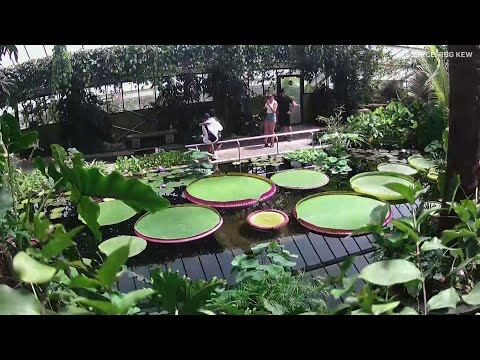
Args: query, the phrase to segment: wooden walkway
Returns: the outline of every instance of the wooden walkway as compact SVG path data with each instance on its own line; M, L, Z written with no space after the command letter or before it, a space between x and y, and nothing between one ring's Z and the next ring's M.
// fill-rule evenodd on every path
M303 270L311 276L330 276L338 274L340 270L339 264L352 255L357 256L354 267L352 267L346 275L351 276L361 271L370 261L370 257L374 249L373 245L374 239L373 235L359 236L345 239L326 236L307 231L301 235L282 237L280 243L290 252L297 255L295 270ZM133 267L131 271L142 276L138 278L126 271L118 281L118 289L124 293L148 286L141 278L149 278L150 270L158 268L165 270L169 268L194 280L209 280L215 277L227 280L229 286L233 286L235 282L234 277L231 273L231 262L235 256L244 253L238 249L227 249L220 253L212 253L189 257L181 257L163 264L152 264L147 266ZM411 215L411 208L407 203L398 205L391 205L394 219ZM362 283L359 279L357 286L361 289Z

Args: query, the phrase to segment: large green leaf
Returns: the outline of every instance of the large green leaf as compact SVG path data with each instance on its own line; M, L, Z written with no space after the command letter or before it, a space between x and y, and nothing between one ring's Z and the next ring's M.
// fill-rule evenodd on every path
M469 294L465 295L462 296L462 300L466 303L470 305L474 305L475 306L480 305L480 283L477 283L474 287L470 292Z
M101 232L99 231L100 225L97 220L100 212L99 204L87 196L82 196L78 204L77 209L79 215L87 225L94 235L97 240L101 240Z
M3 141L7 148L10 153L17 153L23 150L30 148L38 138L38 133L35 131L27 131L22 133L20 128L19 121L12 115L5 112L0 117L0 122L2 125L0 129L2 133L3 137Z
M441 249L448 250L453 250L453 249L446 246L436 237L435 236L432 240L424 242L421 247L421 250L424 251L429 251Z
M156 292L153 289L145 288L134 291L130 292L124 295L117 304L120 314L127 314L129 308L135 305L140 301L148 298Z
M34 295L21 289L14 289L4 284L0 284L0 315L41 315L41 305Z
M476 233L471 231L467 229L463 229L459 230L446 230L442 232L441 238L441 242L446 245L453 240L460 237L476 237Z
M170 202L157 194L151 187L134 178L127 179L117 171L113 172L107 176L103 175L97 168L92 168L86 169L75 165L72 170L71 175L68 179L83 196L96 196L114 198L122 201L137 211L146 210L152 213L168 206Z
M392 221L392 225L398 229L399 230L409 235L415 242L419 242L421 240L416 232L405 219L396 219Z
M128 258L129 250L129 246L127 245L119 248L110 254L100 268L97 275L98 279L102 285L106 288L110 288L116 280L117 274L121 268L126 262Z
M395 259L393 260L385 260L376 262L368 265L363 269L359 275L359 278L374 284L384 286L391 286L397 284L405 283L417 279L421 279L421 272L414 264L406 260Z
M455 308L459 301L460 303L460 298L454 288L451 288L444 290L439 293L431 298L427 303L427 310L433 310L447 308Z
M95 311L108 315L116 315L120 314L120 310L118 306L108 301L96 300L83 297L80 297L74 300L77 300L75 301L85 306L90 307Z
M384 186L389 189L401 194L408 202L408 203L413 204L415 201L415 197L414 188L401 183L388 183L384 185Z
M15 256L13 260L13 266L15 273L17 273L21 280L30 283L37 284L41 284L49 282L54 276L57 270L56 268L43 264L32 258L26 253L22 251Z
M385 304L382 304L372 305L372 311L373 315L379 315L390 312L396 308L400 303L400 301L397 301L389 303Z

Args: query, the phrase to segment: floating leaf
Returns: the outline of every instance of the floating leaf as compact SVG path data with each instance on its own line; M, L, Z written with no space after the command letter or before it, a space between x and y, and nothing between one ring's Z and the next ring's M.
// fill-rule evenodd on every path
M109 255L119 248L123 246L129 245L129 251L128 256L129 258L135 256L144 251L147 246L147 242L143 239L135 236L118 236L107 240L103 242L99 246L99 250L108 256Z
M98 271L97 277L101 284L106 288L110 288L116 280L117 274L128 258L129 252L129 246L122 246L116 250L111 253L107 258Z

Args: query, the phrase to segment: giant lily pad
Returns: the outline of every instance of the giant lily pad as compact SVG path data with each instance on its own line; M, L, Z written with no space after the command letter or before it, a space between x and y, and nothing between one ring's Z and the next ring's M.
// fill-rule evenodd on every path
M350 180L350 185L354 191L362 194L371 195L386 200L400 200L404 199L404 196L397 192L386 187L385 184L398 183L410 187L414 187L414 180L412 177L392 172L366 172L353 176Z
M303 169L293 169L285 171L279 172L273 175L270 179L277 185L289 189L295 189L302 190L319 188L325 185L329 182L328 176L318 171Z
M424 157L421 155L417 154L411 156L407 159L409 164L418 170L422 172L426 172L431 168L437 165L436 164L433 160Z
M378 171L387 172L392 172L401 174L409 176L413 176L417 174L419 172L418 171L410 166L402 164L394 163L387 164L383 163L378 165L377 168Z
M155 242L168 243L174 243L185 242L199 239L208 236L222 226L223 220L217 211L208 207L190 204L182 204L163 209L154 213L145 215L138 220L134 227L136 235L144 239Z
M297 203L294 211L294 215L300 224L313 231L329 234L338 235L346 235L350 234L355 230L365 226L372 222L371 215L374 209L379 207L384 207L388 210L384 224L388 223L392 216L389 205L381 200L349 192L325 192L309 196L301 200Z
M257 175L236 173L228 173L224 175L212 175L204 177L194 181L188 185L185 191L186 198L192 202L202 205L206 205L216 207L241 207L253 205L260 201L263 201L273 196L276 190L275 184L268 179Z
M119 200L110 200L112 201L99 202L100 212L99 216L97 220L100 226L104 226L116 224L127 220L134 216L137 212L123 202ZM86 223L80 215L78 217L81 221Z
M143 239L135 236L125 236L121 235L123 236L118 236L107 240L103 242L98 246L99 250L108 256L119 248L129 244L129 252L128 257L132 257L137 255L143 251L144 251L147 246L147 242Z
M252 213L248 216L246 220L249 225L256 229L261 230L271 230L278 229L288 224L289 220L288 215L281 211L272 209L268 209L266 210L259 210Z

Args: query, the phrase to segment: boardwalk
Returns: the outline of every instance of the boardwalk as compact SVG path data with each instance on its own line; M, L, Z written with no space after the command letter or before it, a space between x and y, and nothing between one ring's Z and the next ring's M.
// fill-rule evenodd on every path
M290 252L297 255L295 270L302 270L313 276L335 275L340 271L339 264L349 256L357 256L355 264L347 275L351 276L358 272L370 262L370 257L374 249L373 244L375 238L371 235L361 236L344 239L322 235L306 231L304 234L281 238L281 244ZM164 270L169 268L194 280L209 280L215 277L225 279L230 287L235 285L234 277L231 273L231 262L235 256L244 253L239 249L228 249L221 252L205 254L188 257L179 257L166 263L135 267L130 270L148 279L150 270L157 268ZM119 291L127 292L142 288L148 285L125 272L118 282ZM394 219L409 215L411 211L410 206L406 204L391 205ZM362 285L360 279L358 285Z

